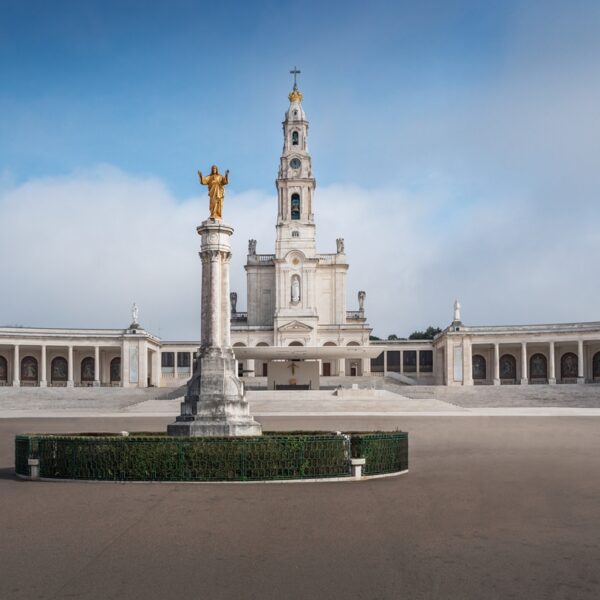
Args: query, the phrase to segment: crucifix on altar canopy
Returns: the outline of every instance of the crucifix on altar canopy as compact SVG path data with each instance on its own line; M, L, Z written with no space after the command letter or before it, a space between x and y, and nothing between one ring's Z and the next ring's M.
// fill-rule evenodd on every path
M290 368L292 372L292 376L295 376L295 370L299 368L296 364L295 361L292 361L288 368Z

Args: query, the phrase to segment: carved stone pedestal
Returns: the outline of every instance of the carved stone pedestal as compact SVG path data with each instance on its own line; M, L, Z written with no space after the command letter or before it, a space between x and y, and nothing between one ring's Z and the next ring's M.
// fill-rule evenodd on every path
M230 239L234 229L220 221L209 219L196 229L202 238L200 255L202 262L201 339L201 346L193 376L188 383L186 395L181 407L181 414L167 429L168 434L186 436L244 436L261 435L261 425L251 417L242 384L236 373L236 363L230 341L230 306L229 287Z

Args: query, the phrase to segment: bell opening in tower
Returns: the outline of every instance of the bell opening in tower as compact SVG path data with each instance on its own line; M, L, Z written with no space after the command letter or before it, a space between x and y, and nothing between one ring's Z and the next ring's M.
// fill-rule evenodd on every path
M291 195L291 220L300 220L300 198L299 194L295 193Z

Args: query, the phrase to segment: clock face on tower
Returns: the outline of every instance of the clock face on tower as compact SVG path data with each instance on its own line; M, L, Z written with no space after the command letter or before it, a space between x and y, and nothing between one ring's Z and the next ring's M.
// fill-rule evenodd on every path
M293 158L290 162L290 167L293 169L299 169L301 165L300 160L297 158Z

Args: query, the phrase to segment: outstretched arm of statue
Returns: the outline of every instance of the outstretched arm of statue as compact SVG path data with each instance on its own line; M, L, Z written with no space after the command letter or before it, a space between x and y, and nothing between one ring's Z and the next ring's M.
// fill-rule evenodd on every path
M207 183L200 170L198 170L198 174L200 182L203 185L207 185Z
M229 174L229 170L226 170L224 178L224 184L228 184L229 183L228 176Z

